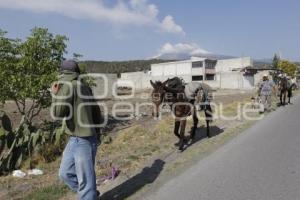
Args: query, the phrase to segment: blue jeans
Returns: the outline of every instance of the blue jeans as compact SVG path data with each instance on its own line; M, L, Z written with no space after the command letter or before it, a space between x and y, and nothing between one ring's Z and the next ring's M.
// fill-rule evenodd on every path
M71 136L64 150L60 167L59 172L59 177L68 185L70 189L78 193L79 200L97 200L96 183L96 177L94 168L95 162L95 158L98 144L96 137L75 137Z

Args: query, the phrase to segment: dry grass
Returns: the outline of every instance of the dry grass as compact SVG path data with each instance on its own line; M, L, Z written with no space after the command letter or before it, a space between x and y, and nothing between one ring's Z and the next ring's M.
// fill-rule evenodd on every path
M168 115L157 121L149 120L149 122L134 125L134 126L118 131L112 135L110 135L111 139L105 138L109 142L102 143L98 150L97 156L96 173L98 178L108 176L111 171L111 166L115 166L121 170L121 174L128 177L133 175L143 168L145 164L150 163L162 155L166 155L178 150L174 145L178 139L173 135L174 119ZM176 155L174 159L170 161L168 170L173 171L179 167L185 165L190 160L194 160L209 153L232 138L251 124L245 121L233 122L229 123L221 120L217 120L212 125L220 127L225 127L225 132L213 138L204 140L192 146L185 153ZM14 196L13 194L23 193L22 188L15 185L23 185L19 182L23 182L31 186L25 191L42 195L43 191L49 191L38 189L45 187L51 190L52 185L56 187L57 183L57 172L59 164L59 160L49 164L42 164L38 167L47 173L43 176L27 179L15 179L10 176L6 177L1 177L0 182L0 187L5 186L10 193L5 196L9 199L18 199L20 195ZM231 102L224 107L224 114L230 116L234 116L236 112L235 110L238 102ZM192 119L189 119L186 128L186 132L188 132L192 123ZM251 101L248 96L244 98L244 103ZM199 124L204 125L203 119Z
M296 89L298 90L295 90L293 95L295 96L300 95L300 89Z
M117 166L117 167L122 170L122 173L129 174L141 168L145 162L146 162L152 157L158 154L169 151L174 147L173 143L177 140L175 139L172 133L173 125L173 119L169 117L157 122L151 129L146 129L141 125L136 125L118 133L110 144L102 144L98 153L98 160L100 160L100 164L96 168L98 176L104 176L110 173L110 165Z
M160 120L152 122L150 126L146 126L142 124L138 124L126 129L116 132L112 138L112 141L107 143L102 143L98 150L97 157L96 171L97 177L104 177L110 174L111 170L111 166L115 166L120 169L122 174L128 176L132 175L144 167L146 163L149 163L160 155L164 155L177 150L174 144L177 140L173 133L174 119L169 115ZM10 176L4 177L1 178L0 185L6 187L9 192L5 195L10 199L20 199L32 196L36 193L40 195L44 191L51 190L51 187L57 186L57 172L59 164L59 160L54 162L49 164L41 164L36 167L42 169L43 169L46 174L38 177L28 177L21 179L17 179ZM231 114L234 110L236 103L226 106L225 111ZM192 120L189 118L186 129L187 133L192 123ZM201 149L208 149L207 144L201 142ZM24 193L24 184L27 187ZM199 124L204 124L203 119ZM47 188L44 190L39 188Z
M16 178L11 176L11 175L3 177L0 178L0 199L24 199L27 194L32 193L40 188L48 187L57 182L58 180L57 170L59 165L60 160L50 163L41 163L36 167L43 170L44 174L45 175L39 176L27 176L23 178ZM28 170L27 166L21 169L21 170L25 172Z

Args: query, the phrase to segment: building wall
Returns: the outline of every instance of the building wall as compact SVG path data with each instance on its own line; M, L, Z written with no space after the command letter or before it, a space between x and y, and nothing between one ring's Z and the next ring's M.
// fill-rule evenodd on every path
M212 87L212 88L219 89L253 89L255 85L254 82L254 77L252 76L244 76L242 72L223 72L217 74L216 77L217 80L205 81L203 81ZM118 86L129 86L128 83L132 85L134 85L135 89L144 89L151 88L150 80L155 81L164 81L168 79L169 78L173 78L174 76L175 75L165 76L153 76L149 74L141 72L133 72L131 73L127 73L121 74L121 77L118 81ZM187 83L192 82L192 76L190 75L179 75L177 76L181 78Z
M205 81L203 82L209 85L209 86L215 89L220 89L221 87L220 81L214 80L210 81Z
M238 69L245 68L243 67L253 66L253 62L251 58L249 57L242 57L244 58L240 58L228 59L218 60L216 66L216 72L227 72L232 71Z
M151 67L151 80L156 81L163 81L173 77L177 76L181 78L186 82L191 82L192 80L192 74L203 75L203 68L197 69L192 69L192 62L190 61L177 61L179 62L174 62L157 64L153 64Z
M118 86L129 86L124 82L130 82L136 89L140 89L151 88L150 80L157 81L163 81L173 77L177 76L183 79L186 83L191 82L193 76L204 76L204 72L205 66L197 68L192 68L192 62L199 61L204 61L206 58L195 58L195 57L190 60L166 63L155 64L151 65L151 73L138 72L122 73L121 77L118 81ZM244 76L243 73L238 70L253 65L251 58L246 57L244 58L239 58L222 60L218 60L216 65L216 69L212 71L217 74L215 74L214 80L205 80L203 81L208 84L213 88L236 89L254 89L255 81L253 76ZM207 69L208 71L212 69ZM236 69L237 71L232 71Z
M145 89L151 88L150 80L155 81L164 81L168 79L168 78L172 78L176 76L172 75L158 76L153 76L150 74L142 72L132 72L128 73L123 73L121 74L121 78L118 79L117 84L118 87L131 87L133 86L136 90ZM181 78L187 83L192 81L192 77L189 75L176 75Z
M154 76L156 77L152 76L151 79L153 81L164 81L168 79L174 78L176 76L171 75L169 76ZM182 76L177 76L183 79L185 83L186 82L187 83L192 81L192 77L189 75L180 75Z
M114 84L117 82L117 74L101 74L101 76L97 76L93 77L95 82L96 86L92 87L93 93L96 98L100 96L102 97L97 99L110 99L113 97L112 93ZM105 91L106 93L108 95L105 95Z
M181 61L179 62L173 62L169 63L155 64L151 66L151 74L153 77L160 76L177 76L188 75L192 73L191 61Z
M131 72L127 73L122 73L120 79L118 79L118 81L117 85L120 87L129 87L133 86L136 89L142 89L151 87L150 83L151 77L151 75L147 72Z
M254 84L254 77L252 76L244 76L242 72L223 72L216 75L216 79L219 79L217 80L209 80L203 81L206 83L212 87L212 88L219 89L253 89L255 85ZM152 81L158 80L163 81L169 79L167 78L172 78L175 76L156 76L151 79ZM192 82L192 76L190 75L184 75L178 77L182 78L186 83ZM150 84L149 87L151 87Z
M239 72L224 72L220 74L219 75L219 87L223 89L253 89L254 87L254 77L252 76L244 76L243 73Z

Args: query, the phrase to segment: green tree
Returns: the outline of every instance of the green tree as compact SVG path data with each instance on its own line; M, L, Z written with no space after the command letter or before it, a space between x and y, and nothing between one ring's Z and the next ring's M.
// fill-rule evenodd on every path
M17 63L18 61L18 49L20 45L20 40L11 39L6 37L6 32L0 29L0 89L1 93L0 98L0 103L4 105L5 101L9 95L11 89L9 84L6 83L10 80L8 78L11 73L11 71Z
M286 60L282 60L278 62L278 69L283 70L281 71L287 74L287 75L292 77L293 78L294 78L296 74L297 68L296 64L288 61Z
M273 58L272 65L273 68L278 69L278 64L280 60L280 58L276 53Z
M51 100L51 95L49 91L49 88L53 81L57 80L58 71L60 64L63 59L63 56L66 51L66 45L67 37L60 35L54 35L48 32L48 30L43 28L35 28L31 30L31 34L23 43L19 40L12 40L4 37L4 33L2 32L0 47L0 56L5 57L4 61L0 63L1 75L0 73L1 96L2 102L6 100L13 100L16 104L19 112L31 123L33 118L37 116L43 108L50 106Z

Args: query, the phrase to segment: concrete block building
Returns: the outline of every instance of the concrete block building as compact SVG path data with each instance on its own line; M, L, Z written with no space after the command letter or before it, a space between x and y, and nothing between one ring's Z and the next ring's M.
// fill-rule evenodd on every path
M150 80L158 80L163 81L176 76L182 78L186 83L194 81L204 82L208 84L212 87L218 89L254 89L256 83L254 73L246 73L245 69L253 67L253 62L250 57L246 57L227 59L215 59L199 57L192 57L188 60L153 64L152 63L150 72L136 72L122 73L121 77L118 81L118 86L128 86L128 82L131 82L131 85L137 89L142 89L151 88Z
M116 82L118 81L117 74L99 74L93 75L92 73L88 75L91 77L92 77L95 84L92 88L94 96L98 99L109 99L113 98L113 94L112 92L114 89Z
M150 86L150 81L152 78L149 71L141 71L139 72L133 72L121 73L120 79L118 81L118 86L134 87L136 89L142 89L149 88Z
M211 80L215 80L216 69L215 68L217 61L212 59L202 58L193 57L189 60L171 62L156 64L151 65L151 75L154 80L161 80L169 78L176 76L183 78L186 82L196 81Z
M242 71L244 68L253 66L253 62L251 58L247 57L239 58L227 59L223 59L219 60L206 58L193 57L189 60L156 64L151 65L151 76L153 80L165 80L172 77L177 76L183 78L185 82L198 81L204 82L208 84L213 88L232 89L253 89L255 85L254 76L252 75L246 74Z

